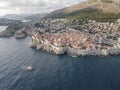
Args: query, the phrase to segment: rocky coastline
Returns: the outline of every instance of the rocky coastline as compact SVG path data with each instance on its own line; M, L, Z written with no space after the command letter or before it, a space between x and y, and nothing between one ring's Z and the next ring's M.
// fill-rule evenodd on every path
M119 55L120 53L120 40L119 36L112 46L109 45L105 46L101 44L103 43L99 44L95 43L93 40L93 35L92 38L89 34L83 33L80 32L70 28L66 28L68 29L67 32L60 33L54 34L39 34L37 31L32 37L32 42L30 43L30 47L33 48L35 48L39 50L43 50L51 53L58 54L63 54L67 53L69 55L74 57L79 56L102 56L115 55ZM77 37L73 37L74 34ZM80 37L81 39L79 42ZM75 42L79 41L78 42L78 43ZM71 38L70 36L71 33ZM64 39L65 38L67 39Z
M36 41L31 42L30 45L31 48L36 48L34 49L46 51L52 53L61 55L59 54L66 54L67 53L69 55L74 57L75 55L75 57L78 56L102 56L115 55L119 55L120 53L120 47L118 48L104 49L100 50L100 49L86 50L77 50L73 48L69 47L57 47L51 44L49 44L49 45L44 42L40 44L41 43L37 44L38 42L37 41L34 37L34 41L35 39Z
M14 24L9 26L6 30L1 33L0 34L2 37L14 36L19 39L24 38L29 35L32 39L32 43L31 41L30 47L34 47L34 48L57 54L63 54L67 53L68 55L75 56L85 56L89 55L96 56L103 56L114 55L119 55L120 53L120 19L114 22L98 22L94 20L88 20L78 19L74 20L62 19L43 19L40 21L35 21L18 24Z

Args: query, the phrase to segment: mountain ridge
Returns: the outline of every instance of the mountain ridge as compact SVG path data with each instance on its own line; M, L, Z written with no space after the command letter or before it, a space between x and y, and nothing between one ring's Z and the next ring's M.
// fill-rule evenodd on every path
M71 17L71 16L75 18L76 14L77 16L77 17L82 14L85 13L85 16L87 12L87 14L92 14L89 12L94 12L94 14L97 13L96 16L99 12L102 16L102 14L106 14L104 16L107 14L109 14L110 17L110 14L116 14L112 16L114 17L112 18L116 18L120 17L120 1L118 0L87 0L87 1L80 3L79 4L68 7L54 11L49 14L46 16L44 17L47 18L66 18ZM89 16L91 15L87 15Z

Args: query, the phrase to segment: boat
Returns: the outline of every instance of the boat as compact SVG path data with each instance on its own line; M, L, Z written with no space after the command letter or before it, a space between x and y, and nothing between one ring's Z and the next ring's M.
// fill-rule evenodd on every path
M22 68L29 71L33 70L33 67L31 66L25 66Z

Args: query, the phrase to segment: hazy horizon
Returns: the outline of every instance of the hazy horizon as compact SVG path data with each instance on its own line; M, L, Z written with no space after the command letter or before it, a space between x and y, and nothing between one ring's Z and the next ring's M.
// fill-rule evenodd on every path
M2 16L6 14L26 14L24 13L28 14L41 13L48 13L55 10L66 7L76 4L80 3L81 2L86 1L84 0L71 0L73 1L67 0L50 0L52 1L48 0L0 0L0 12L1 12L0 16Z

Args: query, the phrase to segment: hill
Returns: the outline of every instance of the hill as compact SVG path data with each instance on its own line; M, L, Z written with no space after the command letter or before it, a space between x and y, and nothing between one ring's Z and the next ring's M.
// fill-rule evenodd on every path
M34 14L29 16L24 19L28 20L39 20L46 15L48 14L46 13L42 13L40 14Z
M7 14L1 17L2 18L10 19L17 20L21 20L31 15L32 14Z
M114 20L120 18L120 1L118 0L88 0L88 1L72 6L68 7L58 10L52 12L46 16L44 17L47 18L62 18L77 19L77 18L84 19L94 19L99 21L103 21Z
M1 17L2 18L8 19L19 20L25 20L23 19L28 20L39 20L46 15L48 14L46 13L39 13L37 14L7 14Z

